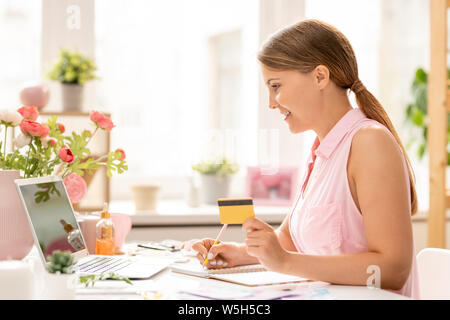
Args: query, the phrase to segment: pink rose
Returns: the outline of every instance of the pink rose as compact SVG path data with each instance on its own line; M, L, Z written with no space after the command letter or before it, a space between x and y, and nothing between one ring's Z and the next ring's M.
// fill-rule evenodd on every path
M60 132L60 133L64 133L65 131L65 126L63 124L59 123L55 124L57 125Z
M87 189L87 185L85 181L82 177L75 173L72 173L65 178L64 179L64 184L66 188L67 192L72 203L79 203L83 198L86 193Z
M39 115L39 114L38 110L36 106L23 106L17 110L23 117L23 118L27 120L36 121Z
M59 152L59 156L64 162L73 163L74 159L74 155L70 149L71 148L65 147L67 146L62 146Z
M92 132L91 131L86 129L87 130L83 130L83 134L84 132L88 137L92 137Z
M44 138L48 135L50 130L49 129L46 125L38 123L38 122L27 120L23 120L20 125L20 128L23 133L31 136L36 137Z
M121 155L120 160L123 161L126 157L126 155L123 149L118 148L118 149L115 150L115 152L117 152L121 153Z
M115 126L111 119L103 114L103 113L96 111L91 111L90 115L90 119L99 127L108 131L111 131Z
M56 144L56 140L48 137L44 138L41 138L41 142L42 146L46 148L55 146Z

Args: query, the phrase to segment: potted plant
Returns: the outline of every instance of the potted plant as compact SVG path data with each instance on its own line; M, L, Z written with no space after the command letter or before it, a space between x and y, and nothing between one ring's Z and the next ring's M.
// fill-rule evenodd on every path
M60 82L62 87L62 105L64 110L78 111L82 109L84 85L87 81L93 80L98 78L95 74L97 67L93 60L77 52L71 52L65 49L60 49L59 59L47 75L52 80Z
M232 175L238 172L239 168L238 164L233 162L223 156L222 158L208 160L199 162L193 165L192 169L200 174L201 180L202 195L203 201L208 204L217 204L217 198L225 198L229 195L231 179Z
M415 145L416 147L417 158L422 159L427 149L427 129L428 125L427 112L427 101L428 73L422 68L417 68L411 87L411 89L414 99L414 101L408 105L405 111L406 120L405 120L411 131L407 145L408 150ZM447 149L450 150L450 112L447 118L448 123L447 134ZM447 155L447 165L450 166L450 153L448 150ZM448 77L450 80L450 68L448 71Z
M128 169L125 158L125 153L121 148L96 158L92 158L89 143L99 130L113 130L114 124L111 119L98 111L91 111L90 118L93 129L67 134L64 125L58 121L56 116L51 117L46 123L38 122L39 112L35 106L24 106L16 110L0 110L0 191L0 225L8 225L8 230L4 229L0 230L0 260L11 258L20 260L28 254L33 244L33 240L26 216L14 185L15 179L57 175L62 177L72 204L76 204L82 200L87 190L87 185L82 176L86 173L90 174L101 166L106 166L107 177L111 177L114 172L121 173ZM36 195L36 201L44 201L56 190L48 188ZM11 128L20 132L14 140L13 145L9 145L10 153L7 148L8 138Z
M70 251L65 251L55 250L48 258L49 264L47 268L48 273L45 274L46 291L45 296L48 299L52 299L71 300L75 298L76 287L78 280L78 276L75 272L74 261Z

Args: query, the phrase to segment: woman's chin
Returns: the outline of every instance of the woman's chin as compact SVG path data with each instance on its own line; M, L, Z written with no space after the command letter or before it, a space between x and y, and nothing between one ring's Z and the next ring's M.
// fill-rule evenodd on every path
M310 129L303 128L299 126L295 126L295 125L290 123L289 125L289 129L291 133L296 134L304 132Z

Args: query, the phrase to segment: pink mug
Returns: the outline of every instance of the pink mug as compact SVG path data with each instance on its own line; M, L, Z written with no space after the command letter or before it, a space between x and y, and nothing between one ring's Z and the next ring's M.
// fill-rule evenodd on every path
M82 233L90 254L95 254L96 240L96 225L100 219L100 212L94 212L90 214L85 216L80 216L79 221ZM115 229L115 247L121 248L125 241L127 235L130 231L132 225L130 216L126 214L115 213L111 213L111 218L113 222Z

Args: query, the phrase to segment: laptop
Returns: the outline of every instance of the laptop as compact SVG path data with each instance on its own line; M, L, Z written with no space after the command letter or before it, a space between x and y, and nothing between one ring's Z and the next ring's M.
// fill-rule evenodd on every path
M171 262L161 262L155 263L140 261L135 257L91 255L89 253L78 222L76 218L64 184L62 178L58 176L49 176L39 178L19 179L15 180L18 193L28 218L29 223L41 260L47 268L49 261L48 257L56 250L70 250L75 261L75 272L81 275L99 274L113 272L118 275L134 280L147 279L169 266Z

